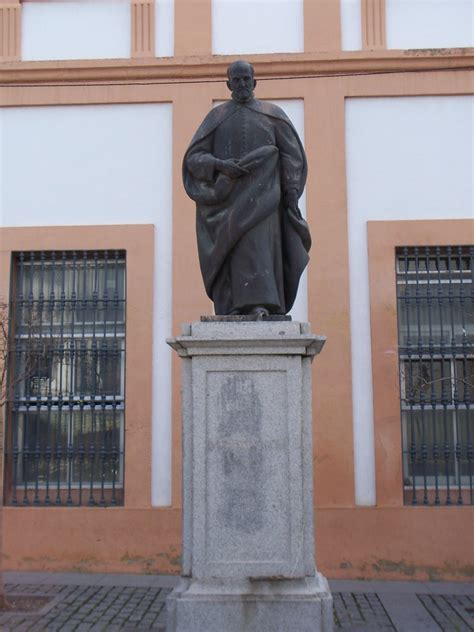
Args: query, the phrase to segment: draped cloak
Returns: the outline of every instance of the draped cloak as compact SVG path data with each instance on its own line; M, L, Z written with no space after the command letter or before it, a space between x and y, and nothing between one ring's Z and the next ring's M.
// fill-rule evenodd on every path
M290 310L295 300L300 277L309 259L311 240L307 224L300 215L284 205L284 194L292 188L301 196L305 185L307 170L305 153L297 133L286 114L276 105L255 99L245 103L229 101L211 110L195 134L183 159L183 181L187 193L197 203L196 225L199 257L206 293L214 301L216 314L228 314L234 310L245 311L256 305L264 305L271 313L284 314ZM236 159L249 173L238 178L231 178L215 169L216 160Z

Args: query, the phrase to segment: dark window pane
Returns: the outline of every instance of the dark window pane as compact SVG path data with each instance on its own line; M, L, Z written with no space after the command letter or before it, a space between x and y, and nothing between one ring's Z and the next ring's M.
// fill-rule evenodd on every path
M427 404L434 405L440 405L444 402L448 405L452 400L451 366L449 361L443 361L439 359L423 360L402 361L402 400L405 405L420 405L422 401Z
M457 439L460 450L460 473L462 477L461 482L465 485L472 485L472 479L474 476L474 455L473 451L474 433L474 409L460 409L457 414L458 418L458 422L457 431L458 435Z
M432 477L436 475L441 479L455 474L455 466L453 416L453 411L437 411L427 410L423 412L419 411L403 412L404 434L404 451L407 456L408 472L409 477L415 476L421 478L425 476ZM434 485L434 480L429 482Z
M7 449L6 458L12 481L11 502L29 504L116 504L124 499L117 490L123 487L123 463L125 355L125 255L120 251L66 252L60 251L47 253L20 253L15 257L12 293L12 321L14 325L11 343L10 371L13 381L13 397L8 403L11 442Z
M474 350L473 268L474 246L426 247L397 248L397 295L404 476L406 490L405 501L415 504L473 504L473 453L474 419L472 414Z

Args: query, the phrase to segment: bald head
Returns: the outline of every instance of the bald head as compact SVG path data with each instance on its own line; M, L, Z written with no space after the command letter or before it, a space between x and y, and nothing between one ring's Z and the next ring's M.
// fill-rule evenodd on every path
M229 81L231 78L233 73L239 72L237 73L245 72L251 75L252 78L254 78L254 70L252 65L244 60L237 60L229 65L227 69L227 74Z
M227 72L228 80L227 85L232 94L232 99L238 102L243 103L253 99L253 92L256 85L256 81L254 78L254 70L251 64L243 60L239 60L229 65Z

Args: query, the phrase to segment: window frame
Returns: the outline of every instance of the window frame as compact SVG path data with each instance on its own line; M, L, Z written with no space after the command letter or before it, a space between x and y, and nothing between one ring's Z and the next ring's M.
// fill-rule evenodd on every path
M152 360L154 244L155 226L148 224L128 225L112 225L12 227L0 229L0 238L3 248L0 253L0 295L8 304L11 272L11 254L18 251L99 250L125 250L127 258L127 269L126 273L127 295L126 319L127 323L127 351L124 365L127 377L125 381L125 396L127 403L127 427L125 435L124 478L124 508L147 508L151 506L152 394ZM11 485L11 478L5 468L1 473L5 500Z
M420 246L450 246L454 244L467 245L466 239L474 229L474 220L387 220L367 222L370 311L374 428L377 506L394 507L405 507L404 498L401 417L400 410L400 376L398 356L397 298L395 254L395 248Z
M14 382L10 390L11 399L7 401L7 421L12 427L8 434L10 442L14 437L15 458L6 458L6 467L13 467L12 477L14 492L9 504L17 506L23 489L23 498L28 499L34 489L34 502L44 504L43 495L51 503L50 497L61 496L65 491L90 489L89 504L101 497L99 502L107 504L103 492L111 489L111 503L120 505L123 500L124 468L126 304L126 253L122 251L61 251L51 252L38 251L13 253L10 309L11 321L16 323L10 332L11 360L18 357L17 346L20 340L26 363L29 348L38 341L44 341L47 348L35 370L47 374L47 394L34 393L30 383L37 377L32 368L26 375L20 368L20 376L14 375L13 360L10 364ZM111 413L115 425L118 418L118 455L114 460L119 474L110 482L99 479L106 474L103 461L101 471L95 472L91 465L91 478L82 480L82 474L90 465L90 456L87 452L79 468L80 474L77 479L78 454L69 460L65 446L75 445L78 418L82 427L84 418L89 416L89 410L96 424L97 442L101 431L98 427ZM118 392L111 395L83 391L76 383L78 366L85 358L81 357L82 345L87 341L87 352L91 353L89 342L95 340L99 346L95 362L102 361L101 344L107 338L119 343L120 375ZM55 475L55 456L46 457L44 451L36 462L36 470L31 477L31 464L25 456L25 440L36 415L36 433L42 426L41 416L47 415L47 428L54 427L53 419L57 417L61 424L60 433L63 450L59 471L64 473ZM112 285L116 294L109 299L118 318L106 321L108 314L104 311L104 319L87 320L88 312L100 313L104 309L105 289L108 269L115 281ZM31 301L30 308L41 304L40 318L33 332L24 306ZM105 270L103 292L98 292L96 308L92 302L97 289L93 283L101 281L101 270ZM52 286L56 274L61 278L61 287ZM40 285L35 287L34 276L39 269ZM50 452L56 443L50 428ZM92 283L86 284L87 275L92 269ZM83 504L82 493L78 494L77 504ZM41 473L46 461L46 481ZM23 288L17 286L23 277ZM71 346L75 350L71 357ZM68 492L68 503L72 502ZM100 467L98 456L96 466Z

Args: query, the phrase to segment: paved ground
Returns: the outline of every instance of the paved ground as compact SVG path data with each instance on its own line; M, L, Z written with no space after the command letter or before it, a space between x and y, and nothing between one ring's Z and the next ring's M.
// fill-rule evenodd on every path
M18 632L68 631L86 632L144 631L152 630L164 632L166 614L163 602L178 578L166 576L139 575L8 572L4 574L7 584L7 595L20 595L34 597L49 597L50 601L37 612L0 614L0 630ZM382 632L386 630L401 632L466 632L474 630L474 589L473 584L447 583L346 581L330 581L334 599L335 631ZM284 632L299 632L295 629Z

